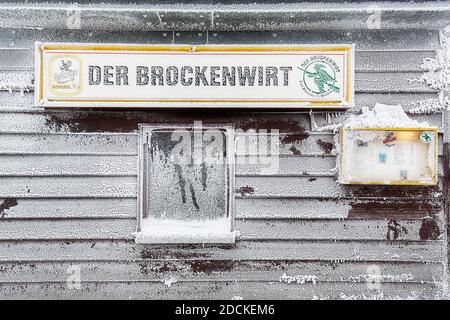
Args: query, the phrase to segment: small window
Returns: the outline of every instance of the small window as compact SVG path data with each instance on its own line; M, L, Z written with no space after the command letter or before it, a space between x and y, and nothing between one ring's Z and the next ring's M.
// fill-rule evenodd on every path
M234 145L233 129L226 127L204 127L195 122L195 126L163 125L165 126L140 125L139 160L139 184L138 201L139 208L136 243L232 243L236 240L233 223Z

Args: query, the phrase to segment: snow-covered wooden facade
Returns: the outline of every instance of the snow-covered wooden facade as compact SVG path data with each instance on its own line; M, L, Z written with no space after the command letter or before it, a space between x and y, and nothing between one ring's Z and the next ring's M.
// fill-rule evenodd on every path
M196 5L120 5L96 4L0 5L0 298L131 298L172 299L176 298L257 299L324 299L405 298L432 299L445 297L447 286L447 227L450 176L448 140L448 119L443 100L430 112L409 113L410 117L439 127L439 183L437 187L354 185L347 186L337 183L335 133L315 129L341 120L339 112L300 110L283 111L277 110L192 110L176 111L150 110L48 109L35 107L33 97L34 41L172 44L258 44L355 43L355 107L349 113L379 103L402 106L408 112L419 104L427 105L447 88L417 81L426 71L420 67L425 60L445 51L440 33L450 20L450 6L431 2L419 3L412 6L393 3L373 7L363 4L304 4L218 5L212 2ZM255 165L237 165L235 175L235 227L241 233L235 244L207 245L148 245L135 243L132 234L136 230L138 125L142 123L191 123L197 119L207 123L226 123L240 129L280 129L280 173L275 175L263 175ZM381 286L377 289L368 285L367 278L374 266L381 271ZM80 288L69 285L78 275L81 281Z

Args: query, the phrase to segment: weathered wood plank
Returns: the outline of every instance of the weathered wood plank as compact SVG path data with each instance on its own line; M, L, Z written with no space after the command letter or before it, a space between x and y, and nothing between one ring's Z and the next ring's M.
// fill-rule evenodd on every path
M38 240L53 239L58 239L62 240L67 239L129 239L133 238L132 233L136 231L136 219L68 219L64 220L50 219L27 220L23 219L18 220L0 219L0 240L13 240L34 239Z
M18 241L0 241L0 261L19 261L23 262L42 261L58 261L97 260L114 261L118 260L153 259L232 260L309 260L350 261L410 261L427 262L446 261L445 243L441 241L336 241L325 240L295 241L239 241L233 245L144 245L134 244L132 240L64 240L28 241L20 240Z
M12 5L7 3L2 6L1 18L5 29L57 30L67 30L68 26L67 18L69 10L76 10L82 18L75 28L85 31L93 31L94 35L100 31L119 31L150 32L172 30L183 33L187 30L192 32L225 31L259 31L264 30L275 32L286 30L293 31L306 30L322 34L332 29L335 33L347 31L349 38L354 30L362 32L368 37L376 31L397 30L407 31L420 29L431 30L438 30L446 26L448 15L447 7L439 3L417 2L413 7L403 8L396 3L382 2L374 9L363 3L351 2L342 7L341 2L327 4L320 7L312 7L302 2L288 1L284 3L269 2L265 3L243 3L238 6L226 3L203 2L197 3L183 3L167 2L162 6L152 3L138 2L133 6L115 6L111 3L102 3L101 7L91 6L75 5L69 1L55 2L47 6L36 3L29 3ZM379 27L373 32L369 22L374 10L381 12L383 17Z
M406 111L412 108L414 103L424 99L437 99L437 93L397 93L393 92L385 93L361 93L355 92L355 106L357 107L364 106L371 107L376 103L381 103L395 105L402 105ZM34 106L34 94L25 92L24 94L0 91L0 112L31 113L42 113L46 112L49 113L49 111L42 108L38 108ZM171 114L165 114L170 120ZM76 123L72 123L72 127L77 127ZM71 110L71 114L75 113L76 115L77 112Z
M99 155L95 156L61 155L0 155L0 176L94 176L137 176L137 160L136 156L111 156Z
M20 48L0 48L0 70L34 70L34 52L32 49Z
M440 179L439 186L433 187L401 186L391 186L387 185L379 186L353 185L340 185L334 177L288 177L290 178L275 176L251 176L243 177L239 176L235 178L236 192L237 195L249 197L262 197L266 198L285 197L295 197L299 198L306 197L336 198L345 197L403 197L432 198L438 196L436 193L442 190L442 179Z
M381 290L370 290L365 283L357 283L335 282L314 284L310 283L302 284L290 284L277 282L227 281L203 281L191 282L179 281L168 286L157 280L152 281L126 282L81 282L81 290L69 289L66 282L24 283L25 284L9 283L0 284L1 299L159 299L163 300L180 299L207 299L225 300L237 297L247 300L269 299L278 300L295 299L356 300L398 300L411 299L415 300L438 299L443 296L441 286L430 283L387 283L382 285Z
M236 157L235 173L239 176L268 174L291 175L312 175L316 174L333 175L336 164L336 156L318 157L311 157L299 155L297 156L292 155L268 157L250 156L241 156Z
M443 123L442 118L442 113L435 113L433 114L411 114L407 115L412 119L424 123L424 127L425 126L433 127L431 126L437 127L442 130ZM341 123L348 117L348 114L332 114L332 116L327 119L325 113L321 114L314 114L314 121L318 127Z
M339 185L333 177L295 177L267 176L249 176L243 177L237 176L235 194L239 196L246 196L270 198L285 198L289 197L304 198L318 197L322 198L359 197L415 197L419 199L439 197L442 189L442 180L438 187L390 186ZM137 197L137 184L136 177L127 176L125 177L0 177L0 198L115 198Z
M11 133L54 133L87 132L136 132L139 123L181 122L192 123L196 120L204 122L224 121L233 125L238 129L245 128L245 130L256 128L257 130L266 129L272 130L277 128L280 132L305 133L311 128L310 115L306 112L300 113L292 112L278 113L270 112L254 113L230 112L226 114L217 115L217 113L204 112L202 115L185 113L168 115L144 112L126 112L116 113L109 111L89 112L65 111L42 113L44 112L9 112L5 110L0 113L0 132ZM331 124L327 120L334 122L343 120L349 114L339 113L331 113L332 117L326 117L326 112L315 112L314 121L318 127ZM428 122L429 126L442 127L442 117L440 113L426 115L416 114L408 115L413 119L422 122ZM360 106L374 106L357 104ZM406 103L402 100L401 104ZM406 104L405 109L409 108Z
M75 155L0 155L0 176L128 176L137 175L137 156ZM254 175L263 174L265 168L269 168L271 164L275 165L273 174L295 174L299 175L318 174L325 174L335 168L336 164L336 157L317 157L313 158L309 157L287 155L282 157L261 157L255 156L251 157L241 156L236 157L236 175Z
M131 218L136 217L137 207L137 202L136 198L108 198L88 199L68 198L64 199L60 198L16 198L12 200L13 202L1 211L0 216L10 218L103 218ZM4 204L6 199L0 199L0 204Z
M93 133L89 134L85 133L57 134L13 134L3 133L0 148L0 154L93 154L97 155L108 154L133 155L137 154L137 134L97 134ZM310 153L317 154L330 153L334 145L334 136L328 133L320 133L308 136L308 132L299 134L283 135L275 135L273 139L279 139L281 143L279 152L285 154L299 153L306 154ZM259 144L269 146L272 137L263 134L242 133L237 135L238 142L238 147L237 154L246 154ZM263 149L267 155L267 149ZM295 146L295 151L291 148Z
M2 142L0 145L0 154L100 154L112 154L137 155L137 134L121 134L41 134L37 135L31 134L11 134L1 133Z
M423 72L411 72L389 73L390 72L382 73L370 73L362 72L360 73L355 73L355 91L360 93L375 92L400 92L404 93L425 92L425 93L432 92L437 92L436 90L432 89L426 84L422 84L416 81L412 82L409 80L418 79Z
M358 71L392 71L415 72L424 72L420 67L424 59L435 57L436 51L431 50L427 51L373 51L360 51L356 50L355 55L355 69Z
M338 31L343 30L349 30L349 37L351 37L351 31L371 29L369 23L374 11L381 11L380 29L386 33L386 29L403 30L414 30L422 28L430 30L436 30L445 26L447 22L448 15L445 9L426 6L419 2L412 7L405 8L391 7L386 2L378 4L375 9L359 2L347 2L334 1L334 3L327 3L319 7L301 7L304 2L279 2L281 3L271 2L269 6L262 3L253 3L258 6L256 12L249 8L228 10L214 10L214 23L212 30L234 31L255 30L272 30L276 32L284 30L296 30L321 31L322 34L330 30ZM357 9L353 9L355 5L361 6ZM278 7L274 12L273 6ZM174 12L172 17L177 16ZM322 39L327 37L323 34Z
M0 148L0 154L76 154L103 155L107 154L128 155L137 155L137 134L99 134L95 133L45 134L13 134L3 133ZM281 135L274 135L274 139L280 140L281 144L277 142L280 154L329 154L334 146L334 135L327 133L319 133L308 136L308 132L299 134ZM241 133L237 135L238 143L237 155L252 153L253 148L260 146L270 146L271 141L271 137L264 134ZM262 149L265 154L267 154L267 149Z
M122 31L102 31L98 30L94 32L86 32L86 30L65 29L53 30L9 29L2 29L0 33L0 47L9 48L13 42L15 48L24 48L33 49L35 41L48 42L67 42L67 39L71 39L72 42L83 42L92 43L96 42L103 43L129 43L152 44L171 44L173 41L173 32L150 32Z
M24 92L23 94L18 92L14 92L2 91L0 89L0 110L18 110L26 112L35 112L40 110L43 111L43 108L38 108L34 106L34 92Z
M163 260L157 261L138 260L134 261L120 261L108 262L104 261L50 262L3 262L0 267L1 275L0 283L11 282L63 282L67 280L69 270L78 269L83 282L96 281L136 281L174 279L185 281L196 281L200 280L221 281L231 280L242 281L267 281L293 283L312 281L322 282L335 281L358 283L365 283L369 278L369 269L375 265L370 262L289 261L259 261L245 260L241 261L223 260ZM440 281L444 275L444 263L438 263L382 262L377 262L375 266L380 269L380 283L390 283L428 281Z
M235 137L236 145L236 153L238 156L247 155L259 155L263 156L283 154L283 155L292 154L296 155L305 154L313 155L332 154L334 146L334 135L329 133L320 132L316 134L310 134L307 132L303 132L291 134L278 134L275 132L269 134L261 131L257 133L248 132L242 133L237 132Z
M271 219L237 219L234 226L239 232L239 240L304 240L315 239L332 240L420 240L419 231L422 225L422 220L396 220L400 229L397 239L394 239L393 233L388 233L388 220L337 220ZM136 219L45 219L31 220L2 218L0 222L0 240L21 240L25 239L36 240L58 239L56 240L71 239L132 239L132 234L136 229ZM438 219L436 223L442 233L444 232L443 222Z
M86 198L105 197L136 197L136 186L137 182L135 177L37 177L0 177L0 197L5 198L28 198L33 197L54 198L56 197L67 198L88 197Z
M442 204L439 199L410 200L410 198L369 200L363 199L325 199L303 198L271 199L245 197L236 199L235 208L235 218L288 218L319 219L344 218L350 216L354 219L418 219L439 214L442 209ZM12 203L1 211L0 216L8 218L126 218L136 217L137 205L137 198L100 198L96 199L58 198L16 198ZM4 204L6 199L0 199L0 204Z
M413 200L409 198L401 199L382 199L376 200L356 199L320 199L296 198L278 199L242 197L244 198L237 198L235 203L236 213L236 217L241 218L307 218L318 219L345 218L350 217L354 219L418 219L430 216L438 215L442 210L442 204L440 200Z
M241 234L241 239L327 239L346 240L350 239L355 240L384 240L388 239L393 240L394 236L392 232L388 232L388 221L378 220L279 220L259 219L257 220L250 220L236 221L236 228ZM399 227L401 230L398 239L407 240L420 240L419 231L422 225L422 220L398 220ZM436 220L443 238L445 233L442 221Z
M312 30L282 31L277 31L274 37L274 32L271 31L254 33L244 32L211 32L209 38L209 44L221 43L225 44L248 43L252 44L257 43L276 43L280 44L317 43L329 44L344 43L355 43L357 50L430 50L439 48L439 40L437 31L420 30L365 30L337 31L332 31L328 30L327 32Z
M422 72L420 66L425 58L435 57L435 51L431 50L379 51L360 51L356 47L355 58L355 64L356 72L367 71L399 71ZM32 71L34 68L34 51L30 49L20 48L21 49L9 48L0 48L0 70L28 70Z
M355 43L357 50L430 50L439 48L438 31L430 30L375 30L364 29L362 30L330 31L325 32L318 30L277 31L275 37L273 31L244 32L210 32L208 39L210 44L238 44L242 43L259 44L269 44L328 43L332 44L341 43ZM97 32L86 32L86 30L67 29L53 30L21 29L3 29L0 34L0 47L9 48L12 42L18 48L26 48L33 49L35 41L50 42L64 42L70 39L74 42L124 43L137 43L141 44L154 43L168 44L172 43L174 34L170 32L162 32L110 31L95 30Z
M249 197L243 198L235 198L235 210L236 217L241 218L313 218L317 219L324 218L346 218L350 209L351 211L351 200L345 199L336 200L316 199L261 199Z

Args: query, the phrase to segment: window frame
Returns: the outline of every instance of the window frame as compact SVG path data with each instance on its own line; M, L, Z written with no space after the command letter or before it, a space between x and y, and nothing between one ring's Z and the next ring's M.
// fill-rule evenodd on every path
M144 216L148 211L148 173L146 169L148 162L148 147L147 147L153 132L163 130L196 130L195 126L191 124L169 123L159 124L143 123L138 125L138 137L137 190L137 220L136 233L141 233ZM235 198L234 194L235 182L235 149L236 151L235 131L233 126L226 124L214 123L202 124L202 129L212 129L223 130L226 141L226 191L226 217L230 219L230 233L235 232ZM182 244L188 242L179 242ZM204 244L209 242L200 242ZM160 242L163 244L168 242Z

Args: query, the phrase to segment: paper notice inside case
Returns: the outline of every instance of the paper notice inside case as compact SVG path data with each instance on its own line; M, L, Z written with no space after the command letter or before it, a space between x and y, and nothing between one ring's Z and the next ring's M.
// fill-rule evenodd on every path
M406 146L402 143L398 143L393 146L393 164L396 165L400 165L405 164L407 157Z
M416 162L415 160L418 156L416 153L416 149L414 143L406 142L400 142L402 143L397 143L392 147L393 149L393 164L396 165L405 165L409 164L412 165Z

